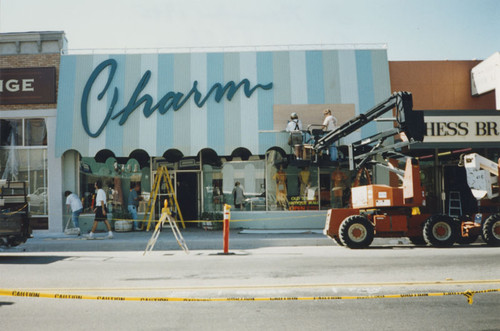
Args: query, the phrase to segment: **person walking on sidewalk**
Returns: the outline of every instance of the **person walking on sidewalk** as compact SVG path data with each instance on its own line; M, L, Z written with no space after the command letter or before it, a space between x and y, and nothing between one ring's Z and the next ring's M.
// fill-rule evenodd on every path
M65 191L66 202L68 213L71 209L72 215L72 220L74 227L79 229L79 216L83 211L83 206L81 201L78 196L70 191Z
M110 224L107 219L106 202L106 194L102 187L102 180L96 180L95 187L97 191L96 196L96 206L94 210L95 214L95 219L91 231L88 236L88 239L94 239L94 233L96 229L99 222L104 222L108 230L108 234L107 238L112 240L113 235Z
M141 227L139 225L137 212L139 204L139 201L142 199L140 195L139 196L140 188L139 182L135 184L131 183L130 188L130 192L128 198L128 210L130 214L131 214L134 221L133 227L135 231L139 231Z

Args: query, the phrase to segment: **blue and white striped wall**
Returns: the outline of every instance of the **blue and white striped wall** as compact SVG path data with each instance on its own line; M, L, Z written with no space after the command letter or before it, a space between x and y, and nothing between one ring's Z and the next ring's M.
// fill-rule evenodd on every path
M57 157L70 149L78 150L83 156L93 156L102 149L109 149L117 156L128 156L133 150L143 149L151 156L160 156L170 149L178 149L186 156L196 155L202 148L211 148L221 155L228 155L237 148L245 147L255 154L262 154L271 147L279 145L277 136L273 134L263 134L262 131L273 130L273 104L355 104L356 114L364 112L390 95L389 66L385 49L365 50L340 50L319 50L170 54L88 55L67 55L61 57L58 97L56 146ZM271 90L258 89L248 98L241 88L230 102L225 97L218 104L212 95L200 109L192 98L177 112L171 109L162 115L157 110L147 119L142 113L142 107L137 108L123 125L118 125L119 118L110 120L101 134L94 138L89 136L82 125L81 106L83 90L91 74L98 65L108 59L116 59L117 69L109 90L100 101L96 96L106 83L106 69L97 79L88 102L89 128L95 132L102 122L111 103L114 89L118 89L118 97L114 112L118 112L126 106L138 83L147 70L151 70L151 78L140 95L150 94L154 104L170 91L187 94L191 89L194 81L198 81L198 89L205 97L210 87L217 83L224 85L230 81L239 82L246 77L252 85L273 83ZM374 124L364 128L358 135L366 136L378 130Z

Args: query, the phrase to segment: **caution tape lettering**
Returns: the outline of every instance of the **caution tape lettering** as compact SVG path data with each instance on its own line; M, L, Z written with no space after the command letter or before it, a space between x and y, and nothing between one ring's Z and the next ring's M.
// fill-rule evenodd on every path
M377 299L400 298L429 297L443 296L462 295L466 297L469 304L473 304L473 296L480 293L482 294L500 292L500 289L490 289L474 291L469 290L462 292L417 293L384 295L354 296L325 296L303 297L264 297L260 298L248 297L207 298L186 298L164 297L127 297L105 296L92 296L65 294L56 294L14 290L0 289L0 296L5 296L37 298L69 299L82 300L117 301L132 301L155 302L200 302L243 301L291 301L314 300L358 300Z

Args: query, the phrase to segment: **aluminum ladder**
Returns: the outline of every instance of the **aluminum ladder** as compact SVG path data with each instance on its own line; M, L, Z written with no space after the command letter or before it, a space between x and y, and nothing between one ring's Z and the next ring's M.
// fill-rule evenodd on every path
M451 216L460 216L462 215L461 196L459 191L451 191L449 192L449 196L448 215Z

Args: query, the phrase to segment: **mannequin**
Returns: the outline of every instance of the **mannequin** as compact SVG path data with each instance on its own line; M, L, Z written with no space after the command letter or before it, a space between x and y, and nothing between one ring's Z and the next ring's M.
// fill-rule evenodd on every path
M310 186L310 172L308 168L309 167L306 167L300 171L298 177L299 177L300 189L300 196L304 198L305 200L307 197L307 191Z
M336 208L340 208L344 207L343 194L345 192L343 192L346 187L346 183L347 177L345 173L340 170L340 168L337 168L336 170L332 172L331 176L333 196L333 207Z
M276 182L276 195L277 205L283 209L285 210L288 209L287 188L287 176L281 165L280 168L278 172L273 176L273 178Z

